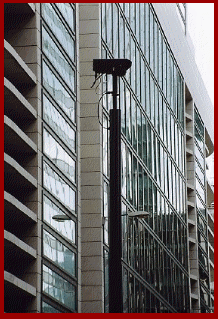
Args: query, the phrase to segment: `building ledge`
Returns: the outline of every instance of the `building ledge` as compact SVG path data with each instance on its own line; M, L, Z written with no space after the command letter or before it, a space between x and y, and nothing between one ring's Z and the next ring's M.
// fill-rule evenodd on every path
M190 279L196 281L198 280L198 277L196 275L190 274Z
M187 130L185 130L185 133L188 138L193 138L193 134L191 132Z
M207 195L207 205L210 205L213 201L214 203L214 190L207 177L206 179Z
M187 205L193 208L195 208L195 204L193 202L189 201L187 201Z
M7 188L10 187L10 189L15 190L15 189L21 191L23 187L24 188L27 189L32 190L37 188L37 180L30 174L21 166L11 157L8 154L4 153L4 170L5 184Z
M191 115L186 112L185 111L185 116L187 120L192 121L193 119L192 115Z
M21 153L29 155L38 153L37 152L37 146L14 122L6 116L4 116L4 134L5 152L12 155L13 157L16 153L18 158L20 158Z
M189 183L187 183L187 189L191 190L192 191L196 190L195 189L195 187Z
M213 217L207 209L208 215L207 213L208 217L208 228L212 231L210 232L214 232L214 218Z
M210 244L209 242L209 259L212 264L214 264L214 249Z
M33 3L5 3L5 12L9 15L27 15L34 14L36 9L35 8L35 4Z
M34 260L36 257L36 250L31 247L17 237L13 234L5 230L4 231L4 248L5 258L7 258L7 255L13 255L13 258L17 257L19 260L19 262L22 262L22 259L27 260Z
M37 222L37 215L24 205L12 195L4 191L4 224L5 228L15 234L21 230L17 227L17 221L25 227L27 227L27 228L31 225Z
M189 237L188 236L188 240L190 245L195 244L197 243L196 239Z
M31 301L36 298L36 288L7 271L4 271L4 310L8 313L22 313L26 312L26 308Z
M33 86L36 84L36 77L29 67L28 67L15 50L4 38L4 74L7 79L17 88L21 91Z
M210 233L209 236L211 236L214 240L214 232L210 229L212 228L208 227L208 232Z
M4 280L6 284L14 286L15 291L16 290L18 289L21 293L23 292L27 293L27 294L32 296L36 296L36 288L22 280L10 273L6 271L4 271Z
M189 155L193 155L194 154L192 150L187 147L186 148L186 153Z
M18 126L22 126L32 122L33 121L37 118L37 112L32 106L16 88L8 79L4 78L4 107L5 115L6 115L15 122Z
M214 270L214 264L212 260L210 258L209 260L210 265Z
M188 219L188 224L191 226L195 226L196 224L196 222L194 220L190 219Z
M191 293L190 295L192 300L193 299L198 300L199 298L197 294Z

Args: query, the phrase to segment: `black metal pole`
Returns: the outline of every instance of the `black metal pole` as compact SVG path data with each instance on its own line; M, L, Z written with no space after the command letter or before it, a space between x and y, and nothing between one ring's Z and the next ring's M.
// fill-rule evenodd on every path
M117 107L117 76L113 74L113 108L110 112L110 206L109 221L110 233L109 245L110 243L109 252L109 313L123 313L122 281L122 266L121 261L122 255L121 220L121 111Z

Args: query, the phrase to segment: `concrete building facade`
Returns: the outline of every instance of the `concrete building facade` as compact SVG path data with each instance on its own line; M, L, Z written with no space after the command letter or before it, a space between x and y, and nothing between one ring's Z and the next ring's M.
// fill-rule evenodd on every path
M121 110L122 188L122 227L123 313L208 313L213 311L214 303L213 287L214 275L214 191L207 177L206 158L213 153L213 108L195 62L194 57L187 40L186 4L126 3L9 3L5 5L4 46L4 230L4 296L6 313L107 313L109 309L108 263L110 251L109 242L109 195L110 176L109 111L112 107L112 75L103 75L94 83L93 59L128 58L133 64L124 77L119 78L118 89L118 106ZM131 217L130 212L144 211L148 213L145 218Z

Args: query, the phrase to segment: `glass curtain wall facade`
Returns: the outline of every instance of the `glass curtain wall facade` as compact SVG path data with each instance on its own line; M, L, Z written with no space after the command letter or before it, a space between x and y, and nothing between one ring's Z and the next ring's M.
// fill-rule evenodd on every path
M77 128L76 119L76 71L75 48L76 44L75 29L75 9L74 4L64 3L49 4L44 2L41 6L41 19L42 76L43 98L42 109L43 125L43 195L42 199L43 205L42 254L43 258L42 273L42 298L41 313L62 313L77 312L77 205L77 169L76 132ZM57 215L66 219L62 222L56 219Z
M194 143L195 165L196 194L197 225L198 245L198 259L199 267L200 289L200 297L201 313L210 312L210 297L209 274L209 263L208 230L207 225L208 225L206 205L206 183L205 176L206 178L205 147L205 133L204 124L195 106L194 113Z
M126 58L132 60L132 66L125 76L119 79L119 105L122 115L122 224L123 256L122 260L123 270L123 297L124 313L142 313L189 312L188 260L187 247L186 192L184 145L184 85L183 78L153 10L152 5L147 3L106 3L101 5L102 58ZM109 143L109 110L112 106L112 98L110 94L103 94L112 90L112 77L105 75L102 80L103 104L102 132L103 138L104 208L105 222L104 227L105 295L105 312L108 312L108 211L109 185L110 179L108 165ZM145 211L149 213L148 217L140 219L127 216L129 211Z

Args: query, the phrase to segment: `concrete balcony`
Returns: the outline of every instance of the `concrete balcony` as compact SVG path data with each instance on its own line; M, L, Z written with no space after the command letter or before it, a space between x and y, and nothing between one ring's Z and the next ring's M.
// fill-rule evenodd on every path
M37 180L30 174L11 157L8 155L4 153L4 180L5 190L9 193L11 194L19 200L20 200L20 195L25 195L25 197L31 192L37 188Z
M195 207L195 203L191 201L187 201L188 208L189 207L195 208L193 207Z
M210 212L208 210L208 225L212 232L214 232L214 219Z
M13 121L6 116L4 116L4 134L5 152L10 155L22 164L22 161L21 154L30 155L36 154L37 152L37 146Z
M29 262L35 259L36 257L36 250L31 247L25 243L13 234L5 230L4 231L4 245L5 263L7 258L15 260L16 258L17 260L17 264L21 263L23 265L22 261ZM10 266L13 267L13 266L14 265Z
M7 79L21 92L36 85L36 77L35 75L25 63L11 45L5 40L4 41L4 74Z
M8 117L21 128L25 127L32 122L37 119L37 112L32 106L16 88L8 79L4 78L4 114Z
M36 288L22 280L10 273L6 271L4 271L4 308L5 312L10 313L21 313L26 312L26 308L28 303L36 297Z
M4 4L5 14L8 15L31 15L35 13L35 4L33 3L6 3Z
M186 138L188 139L193 138L193 135L190 131L186 130L185 129Z
M208 179L209 178L206 178L206 182L207 194L207 205L209 205L214 202L214 189L213 187L210 183Z
M186 121L193 121L193 119L192 115L191 115L186 112L185 111L185 115Z
M25 234L25 230L28 229L37 222L37 218L36 214L29 209L13 196L5 191L4 194L4 225L5 229L14 234L20 238L22 238ZM21 226L23 227L17 227L17 226L18 221Z

